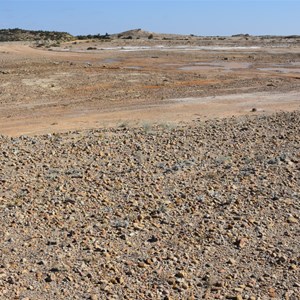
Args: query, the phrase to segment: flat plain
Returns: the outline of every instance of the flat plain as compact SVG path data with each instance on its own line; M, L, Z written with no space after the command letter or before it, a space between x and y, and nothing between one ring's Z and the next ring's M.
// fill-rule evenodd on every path
M130 123L134 125L146 122L154 123L187 121L199 118L204 119L227 116L248 114L254 107L258 113L268 113L281 110L293 110L299 108L299 81L300 75L299 38L238 36L228 38L158 35L154 35L152 39L147 39L147 33L136 29L123 36L131 39L113 37L108 40L73 41L54 47L34 47L21 43L0 43L1 60L0 77L0 133L14 135L63 131L67 129L93 128Z

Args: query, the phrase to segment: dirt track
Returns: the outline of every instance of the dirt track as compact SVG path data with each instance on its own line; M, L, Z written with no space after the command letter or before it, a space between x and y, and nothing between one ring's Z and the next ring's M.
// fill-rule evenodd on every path
M249 114L254 107L257 113L268 113L280 110L293 110L299 108L300 65L298 44L289 45L279 44L274 46L233 41L229 40L212 42L208 45L194 42L181 44L161 41L121 41L66 44L60 48L46 49L36 49L21 43L1 43L0 48L1 65L0 70L0 133L12 135L41 133L74 129L113 126L129 122L132 126L145 122L175 122L243 114ZM183 97L191 100L180 101ZM87 50L91 46L94 50Z

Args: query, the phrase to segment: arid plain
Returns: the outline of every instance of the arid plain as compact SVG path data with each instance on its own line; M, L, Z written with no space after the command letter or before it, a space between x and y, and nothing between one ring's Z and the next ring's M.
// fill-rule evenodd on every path
M248 114L254 107L258 114L299 108L299 87L300 75L299 38L269 38L242 36L224 38L162 35L155 35L149 40L149 33L138 30L126 32L121 39L114 35L108 40L82 41L63 43L55 47L37 48L19 43L1 43L0 96L1 109L0 114L0 133L12 135L62 131L67 129L92 128L129 123L133 125L145 122L155 123L187 121L198 118L205 119L215 117Z
M229 37L200 37L150 34L139 29L99 40L81 40L59 43L0 42L0 299L44 300L55 299L215 299L256 300L275 299L300 300L300 111L300 37L255 37L244 35Z

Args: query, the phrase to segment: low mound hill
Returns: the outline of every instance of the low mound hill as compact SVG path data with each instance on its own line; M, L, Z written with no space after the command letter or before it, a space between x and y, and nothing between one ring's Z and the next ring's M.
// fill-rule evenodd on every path
M114 35L112 36L117 36L119 38L130 38L130 37L135 39L139 38L142 39L146 39L154 35L153 34L152 32L145 31L141 29L133 29L131 30L125 31Z
M67 32L47 31L37 30L27 30L16 28L14 29L0 29L0 42L11 41L44 41L48 40L59 41L70 41L76 38Z
M186 36L188 35L174 34L158 33L146 31L141 29L134 29L130 30L115 34L111 35L111 38L128 39L146 39L165 40L184 40L195 35Z

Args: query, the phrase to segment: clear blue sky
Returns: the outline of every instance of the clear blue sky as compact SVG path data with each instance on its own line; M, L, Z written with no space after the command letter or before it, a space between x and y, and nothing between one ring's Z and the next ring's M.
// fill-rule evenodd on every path
M0 0L0 28L16 28L67 31L75 35L79 34L116 33L131 29L138 28L155 32L206 35L230 35L240 33L248 33L254 35L270 34L275 35L285 35L300 34L300 0L193 0L183 0L179 1L167 0L133 0L129 1L125 0L51 0Z

